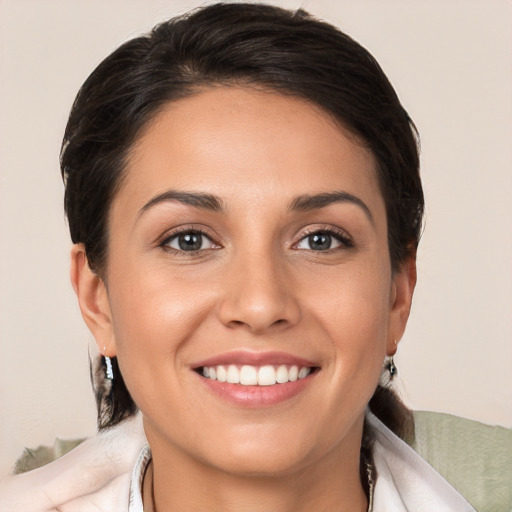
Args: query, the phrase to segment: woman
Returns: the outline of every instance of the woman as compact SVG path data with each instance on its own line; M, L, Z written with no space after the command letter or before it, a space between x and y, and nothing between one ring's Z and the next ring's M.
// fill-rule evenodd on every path
M329 510L474 510L465 500L398 438L412 435L411 415L386 387L377 385L397 372L392 359L407 322L416 279L415 260L423 209L415 128L376 61L348 36L302 12L293 13L264 5L218 4L157 26L151 34L129 41L101 63L83 85L73 106L64 139L61 162L66 188L65 204L73 242L71 277L84 318L103 357L96 373L100 430L120 426L45 469L37 477L47 499L38 509L101 510ZM144 445L131 473L120 467L133 456L123 452L115 463L108 457L96 460L106 443L125 443L123 427L140 409L148 445ZM43 486L50 479L66 492L57 497ZM93 461L101 469L75 476ZM137 437L122 449L138 446Z

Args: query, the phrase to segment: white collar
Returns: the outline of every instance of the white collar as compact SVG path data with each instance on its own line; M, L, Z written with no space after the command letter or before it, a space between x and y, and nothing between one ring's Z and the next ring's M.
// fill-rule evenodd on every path
M375 436L375 441L372 452L374 466L377 474L374 491L373 512L408 512L425 511L448 512L476 512L474 508L436 471L409 446L393 433L377 418L372 413L367 412L367 420Z
M145 443L140 452L135 465L133 469L130 486L130 495L128 512L143 512L142 491L143 478L148 465L151 460L151 451L149 445Z
M476 512L474 508L439 474L410 447L393 433L377 418L371 412L367 412L367 420L375 437L375 441L372 449L373 463L377 474L373 498L373 512L412 512L425 511L448 512ZM143 512L143 508L141 492L144 473L151 458L151 452L147 443L140 452L132 474L130 490L130 503L128 512Z

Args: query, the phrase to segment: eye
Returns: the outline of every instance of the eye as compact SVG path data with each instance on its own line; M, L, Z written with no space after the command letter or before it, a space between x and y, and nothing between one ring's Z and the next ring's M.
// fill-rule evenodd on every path
M179 251L192 252L196 252L202 250L215 248L216 246L210 238L200 231L189 230L187 231L181 232L170 237L165 240L162 245L168 248Z
M352 246L351 242L348 238L329 230L320 230L309 234L300 240L296 246L297 249L303 249L315 251L326 251L338 248L343 246L348 247Z

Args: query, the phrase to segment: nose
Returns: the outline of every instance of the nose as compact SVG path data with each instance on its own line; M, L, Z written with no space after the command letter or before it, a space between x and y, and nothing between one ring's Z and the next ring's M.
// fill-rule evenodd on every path
M269 254L244 254L231 262L226 278L223 282L223 292L219 312L220 321L229 328L241 328L255 334L284 329L296 324L300 317L300 311L298 298L294 292L294 285L290 273L286 271L285 264Z

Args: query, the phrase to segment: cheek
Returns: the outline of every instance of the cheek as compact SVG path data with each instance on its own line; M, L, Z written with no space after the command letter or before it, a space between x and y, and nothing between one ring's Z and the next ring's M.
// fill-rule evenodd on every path
M319 322L335 334L334 339L344 340L355 346L362 344L379 343L386 334L389 320L391 279L390 274L383 266L367 265L358 268L352 268L346 272L334 272L316 281L323 283L323 287L317 286L310 288L309 293L304 293L303 297L307 297L308 309L315 312L321 320Z
M211 301L207 289L202 293L178 272L170 270L163 265L146 265L140 264L126 265L111 277L113 286L109 286L109 294L114 322L114 328L117 344L120 349L133 342L135 333L143 333L147 339L143 345L150 343L156 346L161 343L167 344L175 339L179 340L191 326L199 322L206 306ZM132 348L141 347L138 343Z
M153 269L145 267L144 271L131 273L130 279L121 279L117 276L112 276L112 285L109 291L117 356L122 373L128 387L138 405L142 408L139 398L143 401L155 393L147 392L159 383L168 382L171 386L181 366L182 354L188 342L211 309L212 298L206 289L203 294L187 282L158 269Z
M390 274L383 268L368 266L365 271L354 270L337 279L333 277L325 281L326 287L322 293L317 292L309 296L309 311L313 312L316 324L325 332L324 340L328 340L333 362L332 369L333 379L353 384L367 389L364 393L371 393L379 378L385 356L389 325L390 305ZM377 268L372 273L372 268Z

